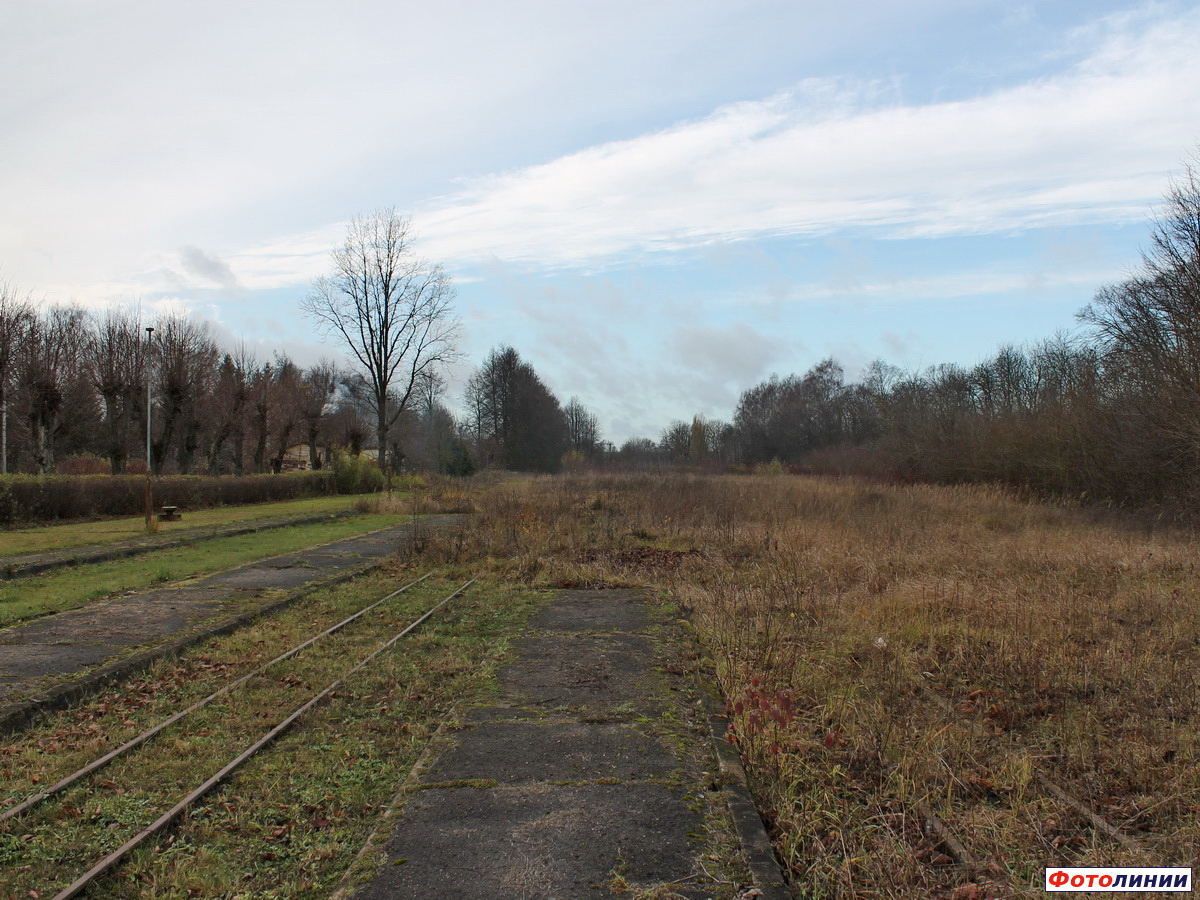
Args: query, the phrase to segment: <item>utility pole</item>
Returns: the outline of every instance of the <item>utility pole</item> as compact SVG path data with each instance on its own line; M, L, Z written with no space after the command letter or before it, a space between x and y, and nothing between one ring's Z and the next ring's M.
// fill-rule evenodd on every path
M147 335L144 370L146 382L146 465L145 512L145 528L148 533L153 531L152 464L151 420L152 408L152 391L151 354L153 327L147 326L145 330Z

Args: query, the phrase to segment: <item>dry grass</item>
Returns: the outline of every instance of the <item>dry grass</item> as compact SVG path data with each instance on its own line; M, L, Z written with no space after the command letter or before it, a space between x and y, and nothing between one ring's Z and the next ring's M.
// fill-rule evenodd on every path
M425 552L448 562L483 561L497 576L542 586L628 584L668 593L688 615L717 665L743 753L778 850L809 897L1039 896L1043 865L1197 865L1200 845L1200 754L1197 742L1200 648L1195 540L1188 535L1105 522L1083 510L1028 504L986 487L883 486L782 476L672 476L542 478L488 485L469 498L479 513L465 538L432 538ZM1047 776L1136 840L1127 846L1105 835L1044 785ZM939 816L963 844L958 852L930 824Z

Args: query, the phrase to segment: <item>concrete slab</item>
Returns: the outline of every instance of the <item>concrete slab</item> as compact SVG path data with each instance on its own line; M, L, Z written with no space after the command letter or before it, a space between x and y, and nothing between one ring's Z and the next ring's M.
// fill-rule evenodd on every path
M0 653L0 699L9 693L9 687L27 680L39 678L59 672L64 660L81 667L96 664L112 653L112 647L107 644L88 644L76 643L66 647L50 644L10 645L4 646Z
M539 634L521 641L516 646L521 659L501 672L500 681L502 695L516 703L550 704L570 706L612 706L645 698L654 692L653 666L656 662L654 650L648 638L635 634Z
M157 590L151 595L132 595L41 618L20 626L0 631L0 645L19 643L62 643L75 641L82 632L97 639L123 646L141 642L147 636L171 634L196 620L219 612L230 598L229 591L180 589L178 594Z
M331 570L292 565L287 567L264 566L254 566L204 578L201 583L208 586L230 589L261 588L280 589L284 590L294 588L316 579Z
M634 780L668 778L679 766L679 761L655 738L645 733L644 726L622 723L557 722L553 723L490 721L472 727L469 737L464 734L457 745L445 753L431 769L428 778L432 783L484 779L506 784L545 781L565 782L604 779Z
M320 569L325 568L332 569L341 568L348 563L361 562L364 558L359 554L327 551L322 549L308 552L297 556L296 564L312 568Z
M459 788L422 791L407 804L403 821L385 848L389 861L373 884L354 896L360 899L453 897L459 900L497 900L501 898L591 898L626 896L610 888L617 873L632 881L651 883L684 880L693 874L693 850L687 836L703 827L699 815L690 811L680 794L661 785L633 784L537 785L500 789Z
M599 594L595 591L563 591L561 600L539 612L529 624L530 629L548 631L569 631L573 632L602 631L634 632L643 631L649 623L644 601L636 592L612 590Z
M444 897L484 900L504 898L598 898L636 895L733 900L751 886L747 869L744 883L708 874L713 867L709 829L728 801L709 774L718 770L702 705L691 681L667 678L655 668L662 659L676 659L683 642L663 639L641 597L626 591L565 592L531 621L529 636L515 644L509 660L499 671L500 701L463 712L463 725L423 775L420 790L401 790L391 830L367 843L378 868L363 881L334 895L362 900Z

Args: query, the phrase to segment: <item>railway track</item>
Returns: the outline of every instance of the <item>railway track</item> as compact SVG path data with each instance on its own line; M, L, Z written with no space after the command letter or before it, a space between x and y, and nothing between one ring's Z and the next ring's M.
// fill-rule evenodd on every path
M19 861L20 846L38 847L40 852L59 837L60 823L80 820L89 797L98 792L138 794L144 787L137 782L154 780L152 761L139 766L138 757L156 742L152 740L167 731L177 744L210 739L219 727L224 735L220 747L240 747L240 752L227 752L223 765L206 759L207 776L201 779L194 771L186 788L157 786L145 800L134 805L146 811L134 834L93 863L66 886L22 885L19 896L67 898L78 896L122 864L128 856L185 817L195 805L329 698L342 695L353 678L467 591L476 579L466 581L411 620L405 615L403 628L387 618L387 603L427 580L425 575L369 603L197 701L190 703L45 788L22 798L0 813L0 868L21 869L11 864L15 845ZM318 677L325 683L299 703L286 696ZM118 764L123 770L96 787L96 774ZM79 860L64 859L56 876L68 876ZM306 672L301 664L315 653L324 659ZM132 829L124 820L113 830L115 844L118 834ZM261 699L280 692L281 685L287 703ZM341 672L335 679L325 681L332 670ZM205 719L189 728L188 719ZM376 610L385 615L369 617Z
M1097 811L1094 807L1054 780L1034 764L1031 773L1032 779L1046 792L1080 816L1090 828L1128 850L1148 854L1148 850L1142 842L1124 832ZM938 706L952 719L960 719L952 702L919 679L915 681L921 694ZM994 740L975 720L967 720L964 724L978 737L985 741Z
M7 624L0 632L0 736L23 730L45 714L70 706L114 683L130 678L164 657L177 656L202 641L242 628L260 617L278 612L311 594L378 569L413 532L412 523L405 522L295 551L256 559L190 579L83 602L74 607ZM143 648L132 654L124 652L135 644Z
M1027 895L1042 895L1042 885L1021 884L1010 875L1012 868L1005 860L991 857L986 851L980 851L967 829L936 814L928 804L921 802L912 807L924 837L959 868L965 877L979 880L982 894L962 894L971 898L1003 898ZM1055 802L1074 813L1082 827L1122 850L1142 855L1145 865L1159 865L1143 842L1126 833L1107 819L1091 805L1057 782L1033 763L1029 781ZM974 738L988 744L999 739L997 735L990 733L978 722L963 715L951 701L914 674L908 673L915 692L937 707L946 717L947 727L962 728ZM946 772L948 782L956 781L961 773ZM1070 861L1063 859L1056 864L1073 865Z
M999 855L971 827L971 799L951 799L949 803L937 803L936 798L958 798L958 787L968 782L967 773L951 769L943 760L944 770L937 784L929 784L925 800L895 798L893 809L903 809L904 833L917 856L933 868L957 872L958 886L937 892L940 900L992 900L1043 895L1040 879L1040 861L1032 876L1017 874L1036 860L1016 860ZM1053 817L1073 839L1060 847L1041 837L1038 822L1027 822L1046 851L1046 865L1131 865L1154 866L1187 864L1190 859L1163 860L1145 840L1128 832L1129 820L1112 822L1100 810L1046 772L1034 758L1029 758L1028 784L1019 797L997 794L980 801L993 808L1008 807L1016 820L1035 795L1063 812ZM914 697L936 710L941 721L932 727L993 748L1004 737L991 731L912 671L904 673ZM910 781L910 775L880 760L880 783ZM1106 846L1111 848L1111 862L1079 861L1079 847L1092 852ZM753 733L739 710L737 734ZM727 706L726 717L733 718L734 710Z

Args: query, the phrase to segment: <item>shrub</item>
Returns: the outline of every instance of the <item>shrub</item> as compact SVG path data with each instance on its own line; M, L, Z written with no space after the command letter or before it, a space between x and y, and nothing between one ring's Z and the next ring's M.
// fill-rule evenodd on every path
M776 475L782 475L787 471L783 464L777 457L768 462L759 464L755 467L754 471L759 474Z
M111 473L111 464L108 460L95 455L84 453L70 456L58 463L55 467L55 473L62 475L102 475Z
M561 459L561 467L563 471L572 474L578 474L584 471L586 467L586 460L582 452L576 449L572 449L564 453Z
M7 475L0 478L0 525L8 526L23 523L136 515L144 510L145 478L140 476L80 475ZM191 509L281 501L336 493L333 473L323 471L239 477L167 476L156 478L153 483L155 507L170 505Z
M385 482L384 476L376 462L360 454L356 455L335 448L332 464L332 470L338 494L351 494L377 492L383 489Z
M469 477L475 474L476 468L467 446L462 440L456 439L450 449L444 464L445 474L456 477Z

